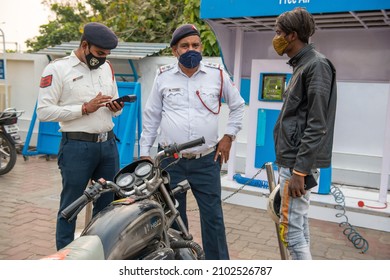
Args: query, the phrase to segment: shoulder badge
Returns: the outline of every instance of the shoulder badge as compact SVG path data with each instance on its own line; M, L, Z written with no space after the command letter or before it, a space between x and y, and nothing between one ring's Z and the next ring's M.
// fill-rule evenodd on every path
M113 67L110 61L108 60L106 60L106 61L110 67L112 75L112 81L114 81L115 80L115 76Z
M160 74L169 70L173 69L175 64L168 64L170 65L166 65L159 67L159 74Z
M51 86L53 77L53 75L48 75L44 77L41 77L40 84L40 88L45 88Z
M223 67L218 63L209 62L205 62L204 65L211 68L219 69L223 69Z

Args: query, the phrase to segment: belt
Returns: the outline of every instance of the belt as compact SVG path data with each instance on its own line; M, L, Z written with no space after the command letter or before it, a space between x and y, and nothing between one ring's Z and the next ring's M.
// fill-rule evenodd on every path
M108 140L110 140L115 137L113 130L110 130L112 131L102 133L92 134L94 133L78 132L63 132L62 135L68 139L73 140L83 141L90 142L104 142Z
M209 149L202 153L197 154L193 153L181 153L180 156L181 158L190 159L198 159L200 158L208 155L215 151L215 147L213 147Z

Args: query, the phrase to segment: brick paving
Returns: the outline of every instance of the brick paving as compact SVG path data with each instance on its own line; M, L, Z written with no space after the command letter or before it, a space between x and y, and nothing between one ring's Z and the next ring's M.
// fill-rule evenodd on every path
M0 177L0 260L37 260L55 251L55 223L61 185L61 179L57 165L56 160L38 156L29 157L26 162L20 154L13 170L9 173ZM280 260L280 255L275 230L275 225L264 210L225 203L223 207L228 241L231 259L238 260ZM390 260L390 233L364 228L355 228L362 237L366 239L369 245L368 251L363 254L357 249L353 245L343 233L343 228L337 223L311 219L310 223L311 227L312 253L314 259L321 260ZM195 241L200 242L199 214L196 210L196 204L191 195L188 206L190 229ZM77 226L78 231L81 231L84 225L85 214L84 210L79 216Z

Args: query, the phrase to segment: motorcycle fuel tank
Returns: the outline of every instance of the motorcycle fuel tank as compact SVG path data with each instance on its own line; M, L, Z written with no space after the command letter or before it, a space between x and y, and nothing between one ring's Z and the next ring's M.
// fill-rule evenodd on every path
M164 228L164 213L162 207L156 202L149 200L132 203L123 199L115 202L103 210L92 219L81 235L98 235L102 242L104 249L105 259L114 259L118 260L131 259L137 259L141 252L161 240Z

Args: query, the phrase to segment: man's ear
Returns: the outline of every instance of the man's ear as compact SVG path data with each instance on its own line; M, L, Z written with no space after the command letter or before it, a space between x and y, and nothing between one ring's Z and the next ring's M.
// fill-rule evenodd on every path
M178 57L179 56L177 52L177 46L175 45L173 46L172 47L172 54L176 57Z
M292 40L290 41L294 41L299 39L298 35L296 31L291 32L289 35L291 35L290 39Z
M88 42L85 40L81 42L81 48L83 49L87 49L88 47Z

